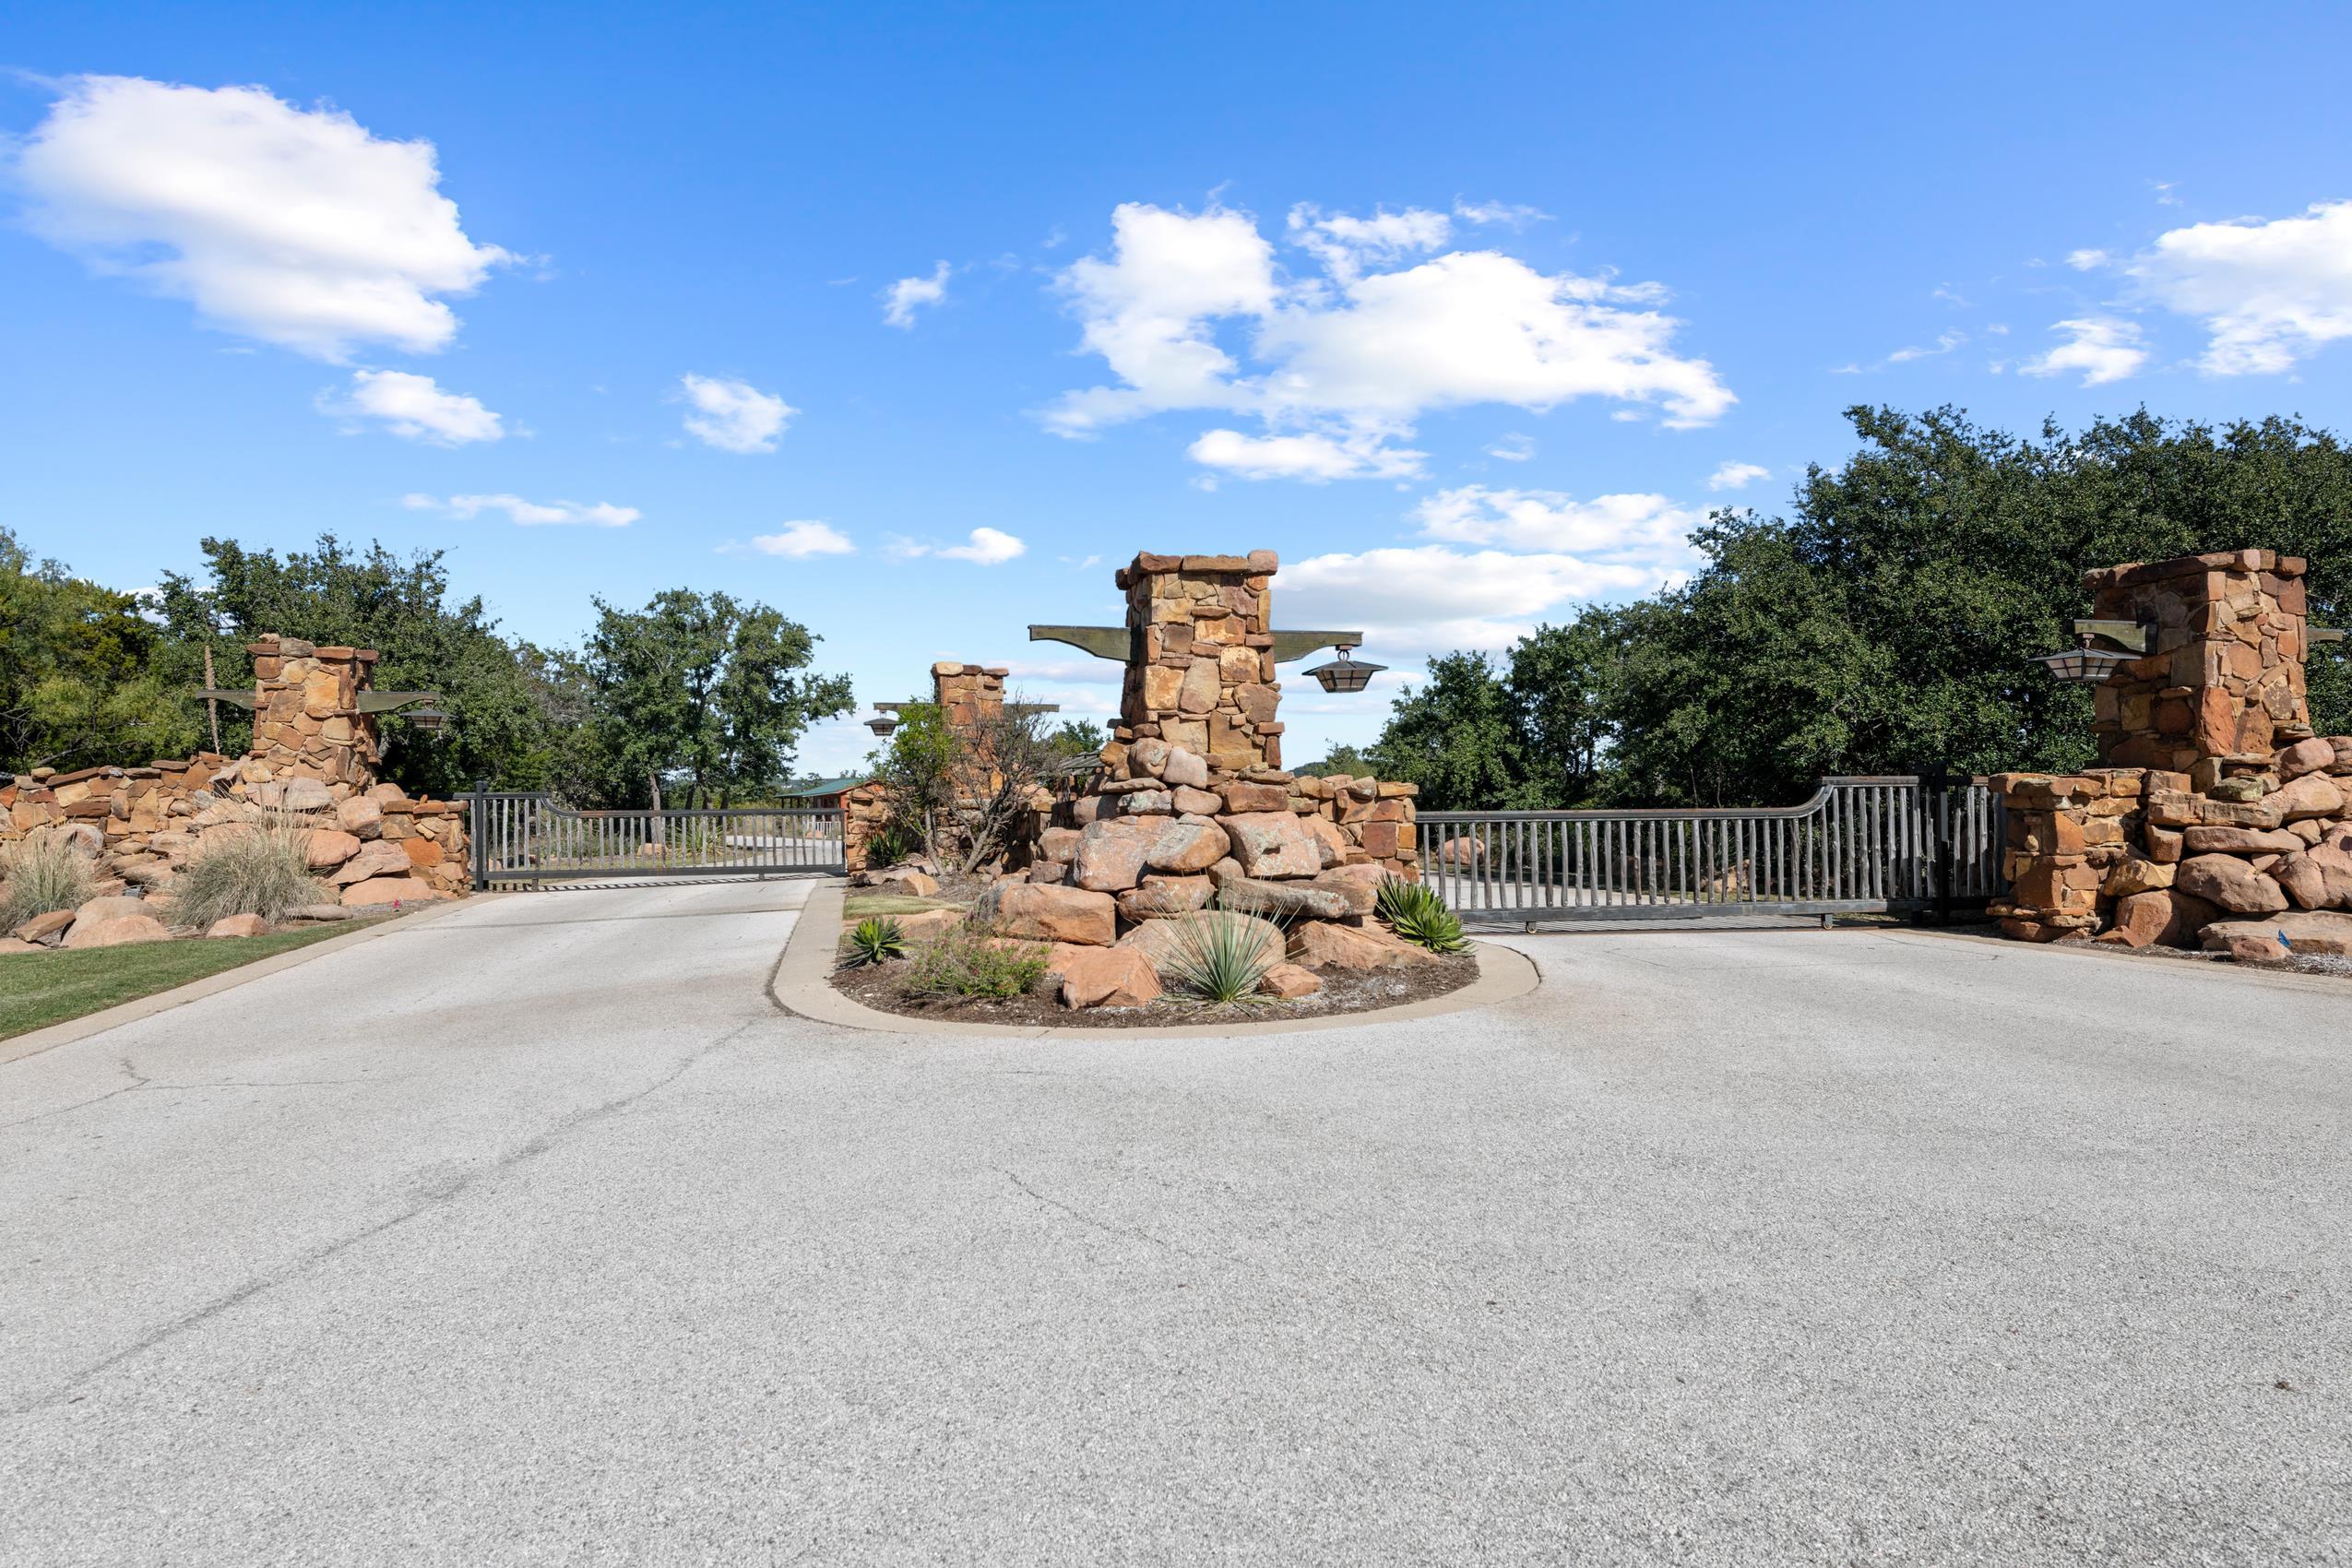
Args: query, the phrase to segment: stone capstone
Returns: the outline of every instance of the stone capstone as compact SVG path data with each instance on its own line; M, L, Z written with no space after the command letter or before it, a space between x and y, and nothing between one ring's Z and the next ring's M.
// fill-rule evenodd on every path
M990 886L974 904L973 917L997 935L1019 939L1086 945L1111 945L1117 934L1117 904L1108 893L1079 886L1058 886L1001 881Z

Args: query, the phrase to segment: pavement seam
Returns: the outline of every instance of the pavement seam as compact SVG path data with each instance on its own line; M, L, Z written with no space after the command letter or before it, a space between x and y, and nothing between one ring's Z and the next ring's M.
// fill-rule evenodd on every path
M673 1070L646 1087L588 1109L567 1115L490 1163L431 1191L400 1212L299 1255L296 1259L178 1317L65 1379L48 1391L0 1411L0 1416L16 1419L64 1402L79 1387L130 1359L163 1344L273 1288L294 1281L352 1247L448 1205L483 1182L550 1152L558 1141L579 1129L621 1113L673 1083L707 1057L737 1041L763 1020L747 1019L714 1040L695 1049ZM143 1079L114 1095L147 1086Z

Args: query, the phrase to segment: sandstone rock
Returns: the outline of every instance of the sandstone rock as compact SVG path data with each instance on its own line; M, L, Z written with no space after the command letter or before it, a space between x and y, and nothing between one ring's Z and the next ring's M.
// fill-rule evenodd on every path
M2221 916L2215 905L2176 890L2145 891L2126 896L2117 902L2114 927L2096 939L2102 944L2139 948L2156 944L2194 949L2201 929Z
M2290 781L2304 775L2327 769L2336 762L2335 746L2327 739L2312 738L2301 741L2280 751L2276 760L2277 770L2282 778Z
M337 820L341 830L362 839L374 837L382 824L381 805L369 795L355 795L338 803L336 810Z
M1378 888L1390 873L1378 864L1367 863L1331 867L1314 878L1310 885L1336 894L1346 901L1351 913L1358 916L1371 915L1376 907Z
M1039 834L1037 843L1037 853L1039 859L1065 862L1073 858L1079 837L1078 829L1055 826L1046 828Z
M2174 884L2180 890L2239 913L2266 913L2286 909L2288 897L2276 882L2256 871L2249 862L2227 854L2208 853L2193 855L2180 863Z
M1289 936L1289 957L1312 969L1340 969L1364 971L1409 967L1437 961L1435 956L1372 925L1360 928L1308 921L1292 929Z
M36 915L18 925L12 934L17 938L36 944L42 944L63 932L74 923L77 915L71 910L55 910Z
M1171 793L1162 789L1124 792L1117 797L1119 815L1123 816L1153 815L1165 816L1174 814L1175 806Z
M1152 870L1184 874L1205 872L1231 853L1231 840L1224 828L1214 822L1179 822L1170 825L1146 850L1146 862Z
M118 873L126 884L141 887L151 897L165 892L175 878L174 870L161 861L149 861L120 867Z
M1190 786L1178 786L1171 792L1174 810L1181 815L1213 815L1224 810L1221 797L1208 790Z
M1216 879L1222 906L1277 920L1342 920L1351 914L1350 900L1343 894L1301 881L1277 882L1231 874Z
M1145 875L1138 887L1117 895L1119 912L1131 922L1185 914L1206 908L1217 890L1215 882L1207 875Z
M152 916L156 908L143 899L125 896L105 896L89 899L75 911L75 922L90 921L95 922L132 916Z
M36 953L47 950L37 944L15 937L0 937L0 956Z
M889 917L897 921L902 936L909 943L934 939L951 928L964 922L968 917L967 910L956 908L944 908L903 915Z
M1198 789L1207 786L1209 776L1206 759L1185 746L1171 744L1158 776L1171 786L1185 786Z
M2227 826L2192 826L2182 832L2188 854L2225 853L2237 854L2285 853L2303 849L2303 840L2282 829L2259 830Z
M1170 965L1179 960L1187 939L1187 928L1194 928L1194 922L1240 923L1240 940L1250 944L1253 952L1277 962L1283 956L1283 934L1272 922L1231 911L1205 910L1194 916L1179 919L1162 919L1145 921L1119 939L1118 947L1141 949L1165 980L1175 973Z
M307 835L305 857L307 865L314 871L330 870L345 863L361 850L361 839L347 831L321 828L313 830Z
M2335 816L2346 808L2345 793L2334 781L2322 775L2308 774L2261 798L2260 804L2278 810L2283 821Z
M937 897L941 886L936 878L921 871L909 866L895 866L871 873L868 885L887 889L902 896L925 897Z
M406 875L380 875L350 885L343 889L340 902L347 907L378 906L398 903L434 901L445 897L424 881Z
M1108 893L1079 886L1057 886L1000 882L990 886L976 902L972 916L998 935L1025 940L1089 945L1110 945L1117 934L1117 905Z
M1227 811L1233 814L1288 811L1289 790L1282 785L1229 779L1221 786Z
M316 779L298 778L285 781L279 804L286 812L307 813L328 810L337 803L327 787Z
M2220 779L2206 792L2215 800L2231 803L2251 803L2260 800L2264 791L2257 779L2240 777Z
M1320 840L1291 813L1282 810L1236 814L1218 819L1232 845L1232 853L1246 874L1254 877L1310 877L1323 869L1324 861Z
M1119 817L1090 822L1081 832L1072 861L1071 881L1076 888L1107 893L1122 891L1137 885L1146 868L1146 857L1160 837L1178 826L1171 819Z
M1182 712L1190 715L1206 715L1216 707L1219 690L1219 675L1218 662L1213 659L1196 659L1183 674L1175 707Z
M1271 968L1261 982L1261 991L1282 1000L1295 1000L1320 992L1324 982L1310 970L1297 964L1285 962Z
M1100 1006L1141 1007L1162 994L1162 983L1148 956L1137 947L1098 947L1065 960L1061 969L1060 996L1063 1005L1075 1009Z
M1353 847L1345 833L1336 824L1319 814L1311 814L1302 818L1307 829L1317 840L1323 864L1326 869L1343 864L1349 849Z
M257 936L267 932L267 923L261 916L255 914L243 914L226 917L213 922L204 933L208 938L230 938Z
M2120 861L2108 869L2100 887L2102 894L2115 898L2154 890L2168 888L2173 885L2177 864L2159 863L2148 859L2134 857Z
M2226 953L2241 962L2279 962L2290 956L2352 956L2352 913L2297 911L2266 918L2215 921L2204 927L2202 943L2206 951Z
M145 942L169 940L172 933L160 921L145 913L131 913L95 921L77 918L65 935L62 945L69 949L94 948Z
M379 839L363 843L355 854L327 878L331 885L348 886L374 878L386 876L406 877L413 868L399 842ZM647 845L643 848L659 849L659 846Z
M1167 742L1158 738L1146 736L1136 740L1130 748L1127 759L1134 775L1159 778L1164 777L1163 770L1171 749Z

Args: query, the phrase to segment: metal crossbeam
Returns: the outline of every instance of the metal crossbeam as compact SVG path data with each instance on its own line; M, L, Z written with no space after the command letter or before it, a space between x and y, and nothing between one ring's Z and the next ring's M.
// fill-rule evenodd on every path
M1075 647L1099 659L1122 663L1129 661L1134 634L1126 627L1033 624L1028 628L1029 641L1053 641ZM1361 647L1365 637L1360 631L1320 630L1274 631L1272 649L1277 664L1296 661L1327 647Z

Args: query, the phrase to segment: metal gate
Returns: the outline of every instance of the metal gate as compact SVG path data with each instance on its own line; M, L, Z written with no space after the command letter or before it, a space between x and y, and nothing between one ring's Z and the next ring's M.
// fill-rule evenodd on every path
M1939 910L1981 905L2002 891L2003 814L1998 799L1982 778L1942 781L1911 776L1824 778L1812 799L1796 807L1534 812L1422 812L1417 819L1422 875L1463 915L1541 923L1584 920L1699 919L1732 914L1813 915Z
M688 810L575 811L561 806L547 793L478 791L469 795L473 881L477 887L537 885L564 881L845 871L844 813L838 809L766 807Z

